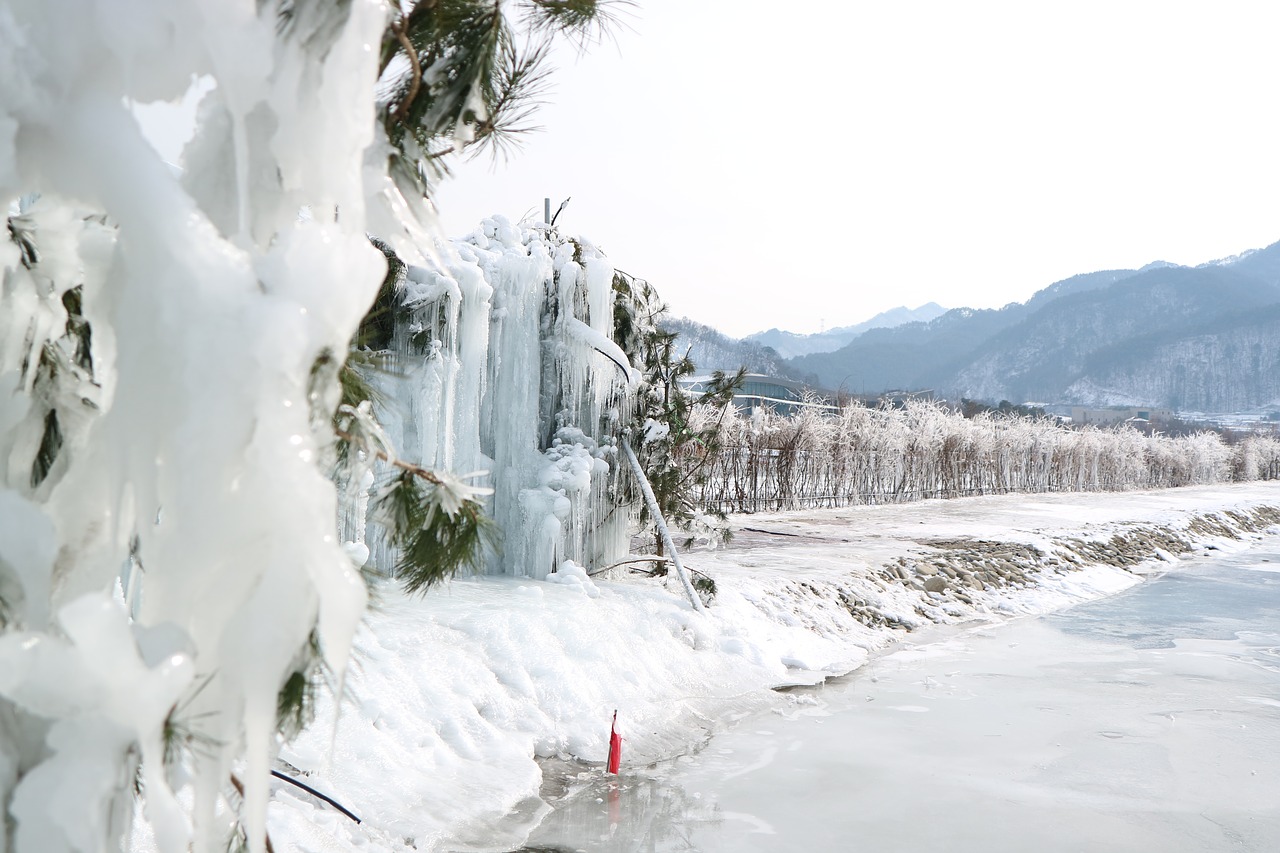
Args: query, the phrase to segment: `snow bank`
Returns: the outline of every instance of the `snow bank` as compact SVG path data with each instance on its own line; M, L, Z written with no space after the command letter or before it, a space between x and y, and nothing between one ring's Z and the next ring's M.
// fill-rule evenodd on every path
M357 656L336 721L333 705L323 708L316 724L282 752L286 772L300 774L362 817L360 826L288 786L278 786L268 822L278 850L512 850L549 808L539 796L547 770L568 786L599 778L606 755L610 718L616 708L624 740L623 771L694 750L706 737L745 715L807 700L770 687L813 681L858 667L874 652L919 627L1046 612L1124 589L1174 559L1170 546L1193 558L1206 549L1239 549L1280 528L1280 487L1252 484L1113 495L1008 496L897 506L735 518L738 540L726 550L689 554L688 562L715 577L719 590L706 614L696 614L678 592L653 579L589 579L574 565L541 581L493 577L457 581L419 601L387 591L356 640ZM1019 571L1008 584L961 585L942 567L989 564L999 557Z
M357 670L350 685L350 700L334 728L330 711L281 757L296 769L319 776L337 798L371 824L422 849L488 839L494 820L537 794L542 777L536 759L572 759L601 764L606 756L610 717L617 708L629 762L649 763L687 750L726 708L741 712L766 704L762 688L794 681L785 660L797 656L839 672L861 663L867 652L837 641L817 639L775 624L754 608L733 609L712 618L699 617L680 599L653 583L556 583L556 573L545 582L490 578L459 581L419 602L390 593L357 640Z

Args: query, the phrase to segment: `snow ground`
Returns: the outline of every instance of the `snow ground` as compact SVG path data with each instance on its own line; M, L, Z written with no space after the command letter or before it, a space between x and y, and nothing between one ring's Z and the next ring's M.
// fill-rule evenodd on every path
M903 635L904 630L1046 612L1124 589L1176 559L1194 559L1210 550L1238 550L1280 529L1280 483L1250 483L1152 492L1010 496L733 517L737 537L728 549L689 553L687 563L714 577L720 589L705 615L696 614L672 584L636 576L569 584L498 578L458 580L417 600L386 589L357 639L357 655L336 720L333 702L323 699L316 723L281 753L281 767L338 800L365 820L361 825L284 783L275 783L268 825L276 851L513 850L548 809L544 799L599 777L606 754L610 717L617 708L626 764L646 764L694 750L711 734L754 712L804 700L802 696L768 689L850 671Z

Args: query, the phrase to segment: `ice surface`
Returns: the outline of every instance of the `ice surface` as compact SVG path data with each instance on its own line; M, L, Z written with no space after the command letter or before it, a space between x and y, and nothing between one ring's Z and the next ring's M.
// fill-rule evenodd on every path
M529 844L609 851L630 849L728 851L884 849L974 851L1134 851L1273 850L1280 844L1279 771L1270 757L1280 743L1280 658L1280 584L1249 577L1249 561L1278 555L1272 543L1248 553L1180 569L1121 595L1053 617L973 630L938 643L885 656L852 677L812 693L817 702L718 737L691 761L639 770L622 781L614 818L585 791L559 808L534 835ZM1153 644L1150 630L1169 639Z

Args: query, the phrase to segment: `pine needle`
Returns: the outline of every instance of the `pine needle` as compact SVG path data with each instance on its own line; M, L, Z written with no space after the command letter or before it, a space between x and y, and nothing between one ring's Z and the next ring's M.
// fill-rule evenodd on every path
M401 551L401 557L396 566L397 577L409 594L419 593L465 569L476 570L480 568L484 550L491 542L494 530L492 521L485 516L479 502L467 498L452 515L443 509L439 492L445 486L424 480L414 470L402 470L376 497L373 506L374 516L384 528L391 544Z

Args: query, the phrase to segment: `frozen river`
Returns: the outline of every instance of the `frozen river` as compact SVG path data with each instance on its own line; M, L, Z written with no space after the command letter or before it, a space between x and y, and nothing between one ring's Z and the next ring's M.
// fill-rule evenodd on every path
M527 844L533 850L638 851L1018 851L1160 851L1280 851L1280 549L1270 546L1179 569L1110 598L1053 616L976 629L886 655L844 680L789 696L786 710L746 719L693 755L646 770L625 770L617 782L597 781L560 802Z

